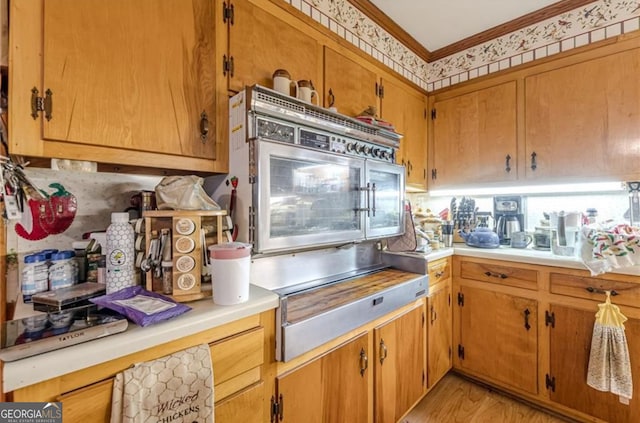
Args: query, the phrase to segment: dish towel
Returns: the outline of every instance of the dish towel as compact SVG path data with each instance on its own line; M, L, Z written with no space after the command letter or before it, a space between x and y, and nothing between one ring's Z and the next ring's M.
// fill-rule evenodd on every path
M136 364L131 368L116 375L113 386L111 423L131 423L156 422L187 423L197 422L214 423L214 402L213 375L209 345L203 344L154 360Z
M607 298L604 304L599 304L593 331L587 378L587 384L597 390L617 394L621 403L628 404L632 397L633 389L630 359L624 325L627 318L620 312L619 307L610 303L610 292L606 291Z

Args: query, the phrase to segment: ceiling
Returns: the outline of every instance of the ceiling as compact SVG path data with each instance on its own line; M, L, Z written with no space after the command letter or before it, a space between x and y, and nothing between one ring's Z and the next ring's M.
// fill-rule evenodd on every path
M399 27L397 32L403 33L428 54L442 50L449 50L462 41L471 37L477 38L475 42L482 41L482 33L496 33L496 30L511 31L532 23L551 17L589 2L582 0L460 0L368 0L372 5L384 14L383 18L388 18ZM364 3L360 0L354 3ZM504 35L499 33L495 36Z

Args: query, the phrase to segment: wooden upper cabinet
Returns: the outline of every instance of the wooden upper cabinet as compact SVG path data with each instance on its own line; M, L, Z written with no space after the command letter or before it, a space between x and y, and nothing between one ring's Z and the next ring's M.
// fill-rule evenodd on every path
M510 81L499 85L481 89L454 97L436 101L432 110L433 130L432 170L430 176L430 186L438 187L484 183L513 181L517 178L516 159L517 152L516 115L516 81Z
M425 329L423 325L424 306L420 306L374 329L375 369L374 375L375 383L375 423L396 423L424 393L426 388Z
M376 89L378 82L378 75L371 68L359 63L332 49L324 46L324 106L329 107L331 103L331 95L333 95L334 105L341 114L353 117L357 116L369 106L375 106L379 111L379 99L376 94Z
M311 80L320 94L321 91L322 53L321 44L317 41L318 36L294 17L268 1L260 0L231 0L234 9L233 23L229 25L229 50L228 55L233 61L233 70L229 79L229 91L238 92L246 86L258 84L269 88L273 87L272 77L275 70L286 69L294 80Z
M529 179L545 178L608 177L636 180L639 175L637 163L640 159L640 50L636 48L530 76L525 79L526 143L525 148L528 161L535 152L537 169L532 169L531 163L527 163L525 176Z
M200 120L202 111L214 122L213 46L212 3L206 0L191 0L187 6L180 0L159 3L152 0L135 1L119 0L104 2L78 2L71 0L47 0L44 5L44 88L53 91L53 118L44 122L44 138L71 142L209 158L214 158L213 142L203 143L200 138Z
M14 50L12 58L11 105L11 153L32 156L68 158L112 163L209 171L214 171L213 160L216 156L215 123L214 8L211 0L170 0L159 2L151 0L76 1L72 0L18 1L12 4L12 43ZM48 119L42 111L35 121L31 116L30 98L32 88L36 88L46 107L48 94L51 104L51 113ZM33 62L28 56L37 57L40 51L42 62ZM202 128L207 128L207 135L201 139ZM186 160L177 162L176 156Z
M408 188L423 191L427 189L426 177L427 159L427 129L426 96L419 91L408 86L398 80L384 77L381 81L383 89L380 114L381 118L393 124L397 132L403 135L400 144L400 148L396 162L405 165L406 171L406 183Z

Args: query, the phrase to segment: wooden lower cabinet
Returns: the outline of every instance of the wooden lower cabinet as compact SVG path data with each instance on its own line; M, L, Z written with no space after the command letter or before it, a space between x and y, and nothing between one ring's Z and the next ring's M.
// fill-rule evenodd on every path
M375 423L395 423L426 393L426 367L424 343L425 343L424 304L395 318L374 329L375 368L374 375L375 384L374 397Z
M280 412L279 421L286 423L318 423L367 422L368 404L369 356L368 352L369 334L365 333L320 357L276 378L277 395Z
M272 353L265 348L266 340L271 338L274 324L273 311L249 317L178 340L92 367L78 371L70 375L65 375L17 390L10 394L13 401L20 402L41 401L45 402L58 401L63 403L64 423L109 422L111 414L111 401L114 376L134 364L155 359L203 343L209 343L214 374L215 423L261 423L269 420L268 409L265 392L271 392L272 383L267 378L269 361Z
M427 313L428 325L427 362L428 388L430 389L452 368L452 318L451 295L451 278L448 279L430 288Z
M457 358L455 362L460 369L479 375L508 386L533 394L537 393L537 377L538 373L537 358L538 339L537 320L537 300L530 299L470 286L461 286L458 295L459 317L459 341Z
M621 404L617 395L606 392L601 392L589 387L586 383L593 327L597 308L595 304L588 310L567 306L551 304L550 311L554 318L554 325L549 331L550 341L549 348L550 362L549 377L553 384L549 393L551 401L585 413L611 423L628 423L637 422L640 415L640 399L636 391L629 405ZM637 384L640 379L640 319L630 319L624 324L631 360L633 381Z

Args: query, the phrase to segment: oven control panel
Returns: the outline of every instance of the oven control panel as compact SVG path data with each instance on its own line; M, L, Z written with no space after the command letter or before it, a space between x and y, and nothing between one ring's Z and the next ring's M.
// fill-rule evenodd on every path
M336 153L393 163L395 159L394 149L390 147L379 145L334 134L326 133L314 130L300 129L299 134L299 144L306 147L328 151Z

